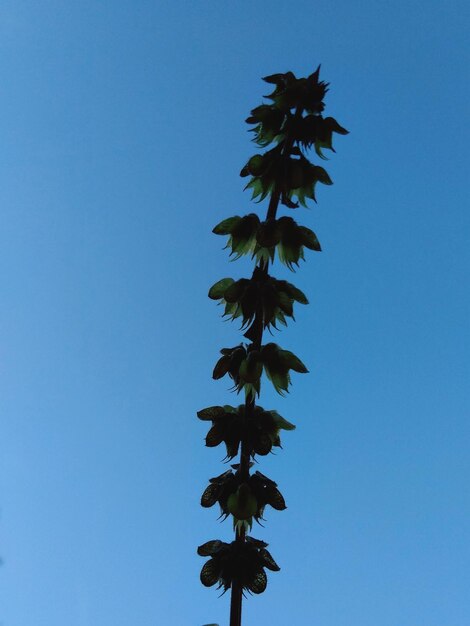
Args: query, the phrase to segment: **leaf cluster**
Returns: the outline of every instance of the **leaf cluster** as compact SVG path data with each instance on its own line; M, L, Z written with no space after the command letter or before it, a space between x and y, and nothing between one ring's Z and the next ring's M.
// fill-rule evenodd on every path
M282 151L283 146L281 144L263 154L257 154L251 157L239 174L243 177L252 176L244 189L252 189L252 199L262 200L276 188L281 192L281 202L289 208L297 208L300 204L306 207L306 197L316 201L315 187L318 182L327 185L333 184L331 179L325 169L311 163L302 153L298 147L294 148L287 155ZM297 203L292 199L296 197Z
M246 254L251 254L252 258L265 262L269 260L274 261L276 249L280 260L291 270L294 270L294 266L298 266L300 259L304 259L304 247L316 251L321 251L321 247L317 237L313 231L306 227L300 225L291 217L283 216L277 219L271 219L261 222L256 214L250 214L243 217L235 216L224 220L214 227L213 231L216 235L229 235L226 247L231 250L230 255L237 259Z
M323 118L321 114L308 114L304 116L296 116L286 111L282 111L276 108L275 104L262 104L251 111L251 116L247 118L246 123L257 125L250 131L255 134L254 142L261 147L266 147L274 141L280 143L285 140L287 133L292 139L294 144L305 150L314 147L317 154L321 159L327 159L321 150L328 149L335 153L333 145L333 133L345 135L349 132L344 128L332 117ZM258 175L254 171L251 175Z
M197 553L201 556L207 556L211 557L204 565L201 571L200 578L202 584L208 587L218 584L218 589L223 588L225 593L236 581L240 584L243 590L256 594L260 594L266 589L267 583L266 568L272 571L279 571L279 567L266 548L268 544L248 536L245 542L236 542L226 543L219 540L212 540L198 547Z
M263 78L264 81L275 86L274 91L265 97L271 100L277 109L284 111L300 108L308 113L314 114L318 114L322 112L324 108L323 100L328 90L328 83L319 80L320 66L314 72L306 78L297 78L293 72L277 73Z
M323 100L328 90L328 84L319 80L319 67L313 74L306 78L297 79L292 72L268 76L262 79L275 86L274 92L265 97L271 100L271 104L263 104L254 108L246 121L249 125L256 125L251 131L255 134L254 141L263 148L274 142L280 143L285 140L287 135L296 143L301 144L307 148L318 142L323 143L323 147L333 150L331 139L333 132L345 135L349 132L340 126L332 117L323 118L321 114L325 107ZM294 114L298 109L306 113L304 117Z
M297 208L300 204L305 207L307 198L316 201L315 186L318 181L331 186L332 182L328 174L322 167L312 164L303 153L313 146L318 156L326 160L323 150L328 149L334 152L332 137L334 133L345 135L349 133L332 117L323 118L324 104L323 100L328 90L328 84L319 80L320 66L316 71L306 78L297 79L292 72L275 74L265 77L265 81L275 86L274 91L266 97L271 100L271 104L263 104L253 109L246 122L253 126L254 142L264 148L273 143L277 144L266 153L253 155L241 171L241 177L252 176L246 187L253 190L253 199L262 200L276 190L280 193L281 202L289 208Z
M313 146L317 155L324 160L328 158L323 154L323 150L327 149L335 152L333 145L333 133L345 135L349 132L344 128L332 117L323 118L321 115L306 115L308 116L297 118L292 117L289 124L289 131L294 140L294 142L304 150L310 149Z
M263 518L264 510L267 504L278 510L284 510L286 507L284 499L275 482L258 471L251 475L247 481L242 480L239 474L230 470L211 479L201 498L201 507L210 508L218 501L223 519L225 519L232 513L235 523L241 520L248 520L251 527L251 517L258 521Z
M243 344L230 348L225 348L221 350L222 357L217 361L213 371L213 379L220 379L228 373L234 383L234 388L238 393L244 388L247 395L255 393L259 395L260 391L260 381L263 369L276 390L280 395L284 395L291 383L290 370L300 373L308 373L307 369L300 359L290 351L284 350L274 343L269 343L262 346L259 351L252 343L247 347Z
M254 271L251 279L240 279L236 281L231 278L224 278L215 283L209 290L209 298L216 300L225 305L224 315L233 320L242 317L242 329L246 329L254 322L255 316L262 317L263 328L277 328L276 323L286 324L286 317L294 319L293 305L295 301L304 304L308 304L307 298L301 290L285 280L278 280L270 276L264 271L257 267ZM254 341L256 328L252 325L250 330L245 333L245 337Z
M238 453L241 442L245 441L251 456L259 455L263 456L271 452L272 447L281 447L280 430L292 430L296 427L273 410L269 411L258 405L250 408L250 414L247 419L245 405L241 405L236 408L228 405L205 408L198 412L198 417L204 421L211 421L212 425L206 437L206 446L215 447L223 442L226 447L226 458L231 461Z

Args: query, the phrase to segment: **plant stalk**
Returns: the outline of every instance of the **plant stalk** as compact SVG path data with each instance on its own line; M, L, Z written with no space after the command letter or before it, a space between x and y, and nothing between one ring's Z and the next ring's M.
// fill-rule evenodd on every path
M230 626L241 626L242 605L243 591L242 587L238 581L234 581L232 585L231 595L230 616ZM248 442L244 439L241 443L240 460L238 472L243 481L249 480L250 456L250 449L248 449ZM263 311L261 306L256 313L254 322L256 333L252 343L256 350L260 350L262 345L264 327L263 326ZM281 196L281 189L277 185L272 192L269 203L266 216L266 220L275 219ZM251 393L247 395L245 402L245 420L249 420L252 418L255 405L255 396ZM284 140L284 145L282 151L284 155L289 154L292 148L294 141L293 137L286 136ZM246 537L245 527L243 525L241 529L236 531L236 541L244 542ZM264 262L261 260L258 267L267 274L269 265L269 259ZM303 108L299 107L296 111L295 116L297 118L301 117Z

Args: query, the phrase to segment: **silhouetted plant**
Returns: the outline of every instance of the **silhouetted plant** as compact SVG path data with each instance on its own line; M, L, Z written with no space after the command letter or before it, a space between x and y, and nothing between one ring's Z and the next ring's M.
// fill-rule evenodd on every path
M274 90L267 98L272 102L255 107L246 121L253 126L254 141L260 148L274 147L251 157L239 174L249 179L245 189L252 189L252 199L258 202L270 198L264 222L255 213L227 218L214 227L214 234L228 236L226 247L234 259L249 254L256 263L251 278L222 278L209 289L209 297L224 306L223 315L232 320L239 320L247 342L222 350L213 370L213 379L219 379L228 374L233 383L233 391L245 393L245 403L235 408L229 405L209 407L198 411L198 418L212 423L205 440L207 447L225 445L227 461L240 454L239 462L220 475L210 479L201 499L201 506L209 508L218 503L222 519L232 516L236 539L230 543L213 540L198 547L198 555L210 557L201 570L201 582L206 586L218 585L224 592L231 588L230 626L240 626L243 590L257 594L262 593L268 584L265 569L278 572L279 568L266 548L268 544L248 536L254 521L261 523L266 505L278 510L286 509L285 501L275 482L258 471L250 473L255 457L266 455L275 447L281 447L280 430L292 430L296 427L273 410L265 410L255 402L260 393L263 372L279 394L285 395L291 383L290 372L307 373L307 368L297 356L273 342L263 343L264 330L272 331L294 319L294 303L309 304L306 295L290 282L269 276L268 269L276 257L292 271L304 260L305 249L321 251L320 243L314 232L288 216L276 217L280 204L291 210L306 205L307 200L316 201L317 184L331 185L332 181L324 168L311 162L307 155L312 147L319 159L326 159L324 150L334 151L332 140L334 133L348 134L333 118L322 115L328 84L319 80L319 67L312 75L299 79L291 72L269 76L263 79L274 86Z

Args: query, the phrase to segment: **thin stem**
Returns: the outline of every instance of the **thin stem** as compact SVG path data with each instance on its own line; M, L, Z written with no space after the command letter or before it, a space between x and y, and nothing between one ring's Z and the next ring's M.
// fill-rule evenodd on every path
M230 608L230 626L241 626L242 604L242 598L243 598L241 585L238 581L234 581L232 585L231 601Z
M231 595L230 618L230 626L241 626L242 604L243 590L238 581L234 581L232 585ZM251 450L247 440L243 439L241 443L240 460L238 472L243 482L249 480L249 474ZM256 350L260 350L262 345L264 327L264 323L262 306L260 306L256 312L254 323L255 327L255 335L252 342ZM270 198L266 216L266 220L275 219L281 198L282 191L279 185L275 185ZM255 405L255 398L253 393L247 395L245 402L245 420L249 420L253 417ZM282 150L283 155L289 154L292 148L294 141L294 137L286 136ZM245 527L243 526L240 531L236 530L236 541L244 542L246 538ZM267 274L269 266L269 259L266 262L260 261L258 267ZM295 119L301 117L303 109L300 106L295 113Z
M281 195L280 189L276 188L273 192L271 196L266 217L266 220L271 219L275 219Z
M241 626L242 607L243 589L238 580L235 580L232 585L231 599L230 612L230 626ZM245 529L243 526L239 531L237 527L236 535L236 539L241 541L245 541Z

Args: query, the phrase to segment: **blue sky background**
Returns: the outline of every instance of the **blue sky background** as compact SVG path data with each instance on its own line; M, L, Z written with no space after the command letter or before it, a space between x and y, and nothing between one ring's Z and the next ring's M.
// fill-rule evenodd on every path
M228 624L228 597L201 587L196 546L211 538L231 539L231 525L218 523L216 509L202 510L198 501L209 477L222 473L222 449L204 449L205 425L195 418L198 408L237 401L226 382L210 380L219 348L239 342L238 327L221 322L218 309L206 296L208 287L222 276L244 277L252 266L247 259L231 264L212 228L222 218L254 210L237 173L255 149L243 120L268 90L260 76L290 70L305 76L322 63L322 77L331 83L326 110L352 132L336 140L337 152L327 166L336 185L318 190L319 205L297 211L295 219L315 230L325 251L310 256L294 277L277 265L274 274L292 280L310 296L310 307L298 307L297 321L275 340L301 357L312 373L294 376L292 393L284 400L264 384L261 402L297 424L297 430L284 436L284 451L261 461L259 469L278 482L289 507L284 513L268 510L266 527L253 533L267 542L282 571L270 574L267 592L244 603L244 625L393 626L467 626L470 622L469 376L468 213L468 5L464 2L371 1L221 2L4 0L0 7L0 412L0 555L0 622L2 626L134 626Z

